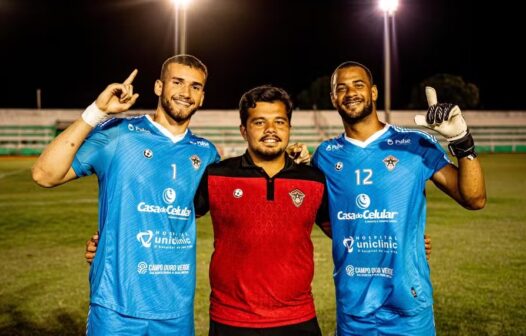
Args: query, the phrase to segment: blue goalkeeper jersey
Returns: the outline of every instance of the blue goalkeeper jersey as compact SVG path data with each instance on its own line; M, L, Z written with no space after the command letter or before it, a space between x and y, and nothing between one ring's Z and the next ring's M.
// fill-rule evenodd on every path
M450 162L446 154L435 138L423 132L387 125L364 142L349 139L343 135L322 143L313 156L313 165L326 173L333 241L334 277L336 288L338 311L357 316L364 316L380 309L387 309L402 314L413 315L433 304L429 268L425 257L424 234L426 219L426 202L425 191L426 181Z
M77 176L97 174L99 185L99 245L90 272L91 302L129 316L148 319L171 319L193 312L196 270L196 232L193 199L201 177L207 165L220 160L215 146L205 139L194 136L189 130L177 138L147 116L126 119L111 119L95 128L79 149L72 166Z

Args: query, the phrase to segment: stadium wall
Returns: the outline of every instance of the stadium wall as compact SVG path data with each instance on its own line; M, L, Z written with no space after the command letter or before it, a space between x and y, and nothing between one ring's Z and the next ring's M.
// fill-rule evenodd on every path
M39 154L47 144L60 132L80 116L82 109L0 109L0 155L32 155ZM482 152L526 152L526 111L480 111L466 110L463 114L475 138L478 150ZM245 148L245 144L239 133L239 115L237 110L200 110L192 119L190 126L194 133L212 140L225 157L237 155L243 152ZM335 111L307 111L299 110L294 112L292 119L292 131L291 142L301 142L307 144L312 150L323 140L340 134L343 130L340 117ZM413 120L415 115L424 111L392 111L391 116L391 123L407 127L415 127ZM134 111L119 115L123 117L151 113L149 110L134 110ZM384 121L384 111L379 111L380 118Z

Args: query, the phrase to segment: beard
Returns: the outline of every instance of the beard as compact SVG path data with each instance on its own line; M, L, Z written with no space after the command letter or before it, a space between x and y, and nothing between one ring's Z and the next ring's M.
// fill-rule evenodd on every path
M373 105L371 100L369 100L369 103L365 106L361 112L355 115L349 115L342 107L338 107L338 109L337 110L343 121L348 124L353 124L361 121L371 114L373 110Z
M198 106L191 109L187 110L183 108L178 109L171 104L171 98L161 97L161 105L166 114L172 118L175 121L179 123L189 120L198 109Z
M271 161L285 154L285 149L281 148L278 149L268 149L270 150L255 149L253 150L254 154L263 159L266 161Z

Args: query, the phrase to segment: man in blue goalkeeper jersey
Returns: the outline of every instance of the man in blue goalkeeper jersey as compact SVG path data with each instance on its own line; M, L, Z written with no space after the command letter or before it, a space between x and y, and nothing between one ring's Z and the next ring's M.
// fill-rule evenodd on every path
M123 83L110 84L83 114L48 146L33 166L33 179L42 187L53 187L83 176L96 174L99 182L99 250L90 270L91 299L87 327L87 335L194 335L193 305L195 288L195 262L196 234L193 198L202 175L207 165L220 160L216 148L207 140L194 136L187 127L191 117L202 104L204 97L204 87L207 77L207 69L201 61L191 55L178 55L165 60L160 77L155 83L154 90L159 99L155 115L129 118L109 118L112 114L128 110L139 96L133 92L132 82L137 73L136 69Z
M486 201L484 177L474 149L474 143L459 108L450 104L439 104L432 88L426 89L429 105L428 115L415 118L417 124L433 129L448 139L450 151L458 158L458 168L452 164L434 137L422 131L402 128L383 123L379 120L376 110L378 91L368 67L354 62L346 62L337 67L331 78L331 100L343 120L345 133L320 145L313 157L313 164L326 174L333 242L334 275L337 299L337 335L416 335L429 336L435 334L432 291L428 265L426 261L423 241L426 217L425 185L428 179L465 208L473 210L483 208Z

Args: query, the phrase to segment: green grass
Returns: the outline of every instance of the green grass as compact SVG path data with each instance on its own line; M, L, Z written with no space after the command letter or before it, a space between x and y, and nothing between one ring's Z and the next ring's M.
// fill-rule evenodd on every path
M88 305L88 267L83 259L84 243L96 229L97 213L97 189L95 177L85 178L54 189L41 189L30 180L30 168L35 158L1 158L0 163L0 279L0 335L79 335L84 333L85 321ZM526 154L500 154L481 156L486 175L488 195L488 205L483 211L471 212L463 209L432 186L428 188L429 205L428 232L433 237L433 252L431 261L432 277L435 290L435 312L438 335L526 335L526 232L525 228L526 220ZM335 329L335 310L330 241L316 228L312 235L315 245L316 273L313 288L318 316L324 335L330 335ZM213 240L209 216L198 221L198 279L196 297L196 335L206 335L208 326L208 266Z

